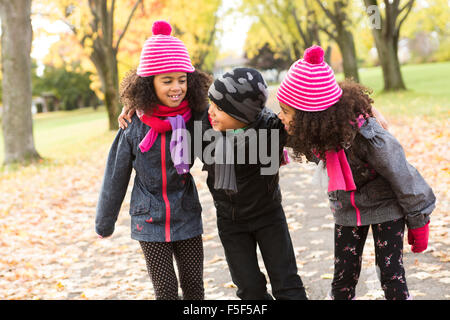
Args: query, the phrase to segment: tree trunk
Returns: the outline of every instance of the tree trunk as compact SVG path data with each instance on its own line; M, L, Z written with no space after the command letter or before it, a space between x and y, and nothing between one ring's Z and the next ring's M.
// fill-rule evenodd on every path
M109 123L109 130L118 130L118 122L117 120L120 114L121 110L121 106L119 102L118 88L117 69L117 63L114 64L113 61L108 61L110 62L106 65L106 69L96 69L99 71L99 75L101 79L103 92L104 92L105 104L107 110ZM116 71L112 70L116 69Z
M102 90L104 94L105 106L107 110L109 125L109 130L118 130L118 123L117 119L121 111L121 106L119 102L118 77L118 69L116 55L113 51L113 49L105 46L100 50L100 41L95 40L93 51L90 58L96 66L102 85Z
M359 83L359 76L357 63L357 59L353 35L348 24L349 19L346 13L346 9L349 5L348 1L337 1L333 3L334 11L324 6L320 0L316 0L317 3L321 8L335 29L333 30L327 27L322 27L322 30L332 39L338 44L342 56L343 64L343 69L345 78L350 78Z
M40 158L38 153L35 148L33 134L33 127L31 107L32 96L31 77L31 58L30 58L32 38L31 11L31 0L0 0L0 12L2 32L1 42L2 46L3 98L3 107L2 124L4 140L4 148L5 154L4 163L7 164L17 162L23 162Z
M359 75L358 70L356 53L353 35L350 31L344 29L342 30L337 30L338 35L337 38L337 42L342 56L343 62L343 68L345 79L350 78L359 83Z
M120 42L127 30L133 16L138 6L142 4L142 0L137 0L134 5L129 15L126 23L122 31L115 44L113 42L115 32L114 27L114 19L115 1L110 2L105 0L89 0L90 9L93 16L90 25L94 31L81 42L84 47L84 40L89 37L93 42L92 52L90 58L95 65L102 84L102 88L105 98L105 105L107 109L110 130L118 130L118 123L117 119L121 111L121 106L119 101L118 76L117 54ZM76 28L71 29L76 33Z
M398 44L400 31L400 27L408 15L415 1L411 1L401 9L399 7L399 1L390 2L385 0L385 13L384 20L380 15L381 24L381 28L372 28L372 32L383 73L384 87L384 91L390 91L407 90L402 77L398 55ZM363 0L367 7L372 6L378 6L377 0ZM399 15L403 10L407 11L398 23Z
M331 59L332 47L329 45L328 44L324 54L324 58L327 64L330 65L331 65Z
M384 91L407 90L403 80L400 68L400 64L398 58L398 54L397 49L398 41L397 37L393 36L383 36L379 33L375 36L375 41L379 59L382 69L383 73L384 87ZM376 32L375 30L374 36Z

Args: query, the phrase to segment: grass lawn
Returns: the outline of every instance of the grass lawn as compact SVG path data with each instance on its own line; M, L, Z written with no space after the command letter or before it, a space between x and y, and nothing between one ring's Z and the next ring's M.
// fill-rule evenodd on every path
M383 84L382 71L380 67L364 69L360 69L360 74L361 82L368 87L372 88L374 92L373 97L375 106L384 113L390 116L402 115L413 116L429 116L435 118L448 119L450 115L450 78L446 76L450 70L450 62L435 63L415 65L408 65L402 66L402 74L408 91L400 92L390 92L386 93L382 92ZM338 73L337 78L343 80L343 75Z
M103 106L94 111L93 108L87 108L70 111L61 111L37 114L33 116L33 125L35 145L40 155L45 159L61 161L77 160L72 158L75 155L87 155L92 149L97 147L111 144L116 132L108 130L108 122L106 110ZM2 131L0 131L0 158L2 162L4 152Z

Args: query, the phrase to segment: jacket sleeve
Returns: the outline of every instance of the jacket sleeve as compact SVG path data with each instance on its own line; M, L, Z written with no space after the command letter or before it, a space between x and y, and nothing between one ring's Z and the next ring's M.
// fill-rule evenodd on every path
M366 139L361 139L367 141L366 149L366 161L373 167L376 172L388 180L398 200L406 215L406 222L409 229L413 229L420 228L429 222L429 216L435 207L436 198L431 188L427 183L422 176L406 159L404 151L397 139L378 125L375 119L370 119L369 125L360 131Z
M131 174L133 157L131 145L124 130L120 129L117 134L110 149L108 156L103 180L97 206L95 224L95 229L98 234L104 237L110 236L114 231L114 227L124 198L126 193Z
M265 108L262 112L267 112L269 115L267 119L267 128L270 129L278 129L279 131L280 142L280 146L283 147L285 146L287 141L288 135L285 129L284 125L277 115L271 109Z

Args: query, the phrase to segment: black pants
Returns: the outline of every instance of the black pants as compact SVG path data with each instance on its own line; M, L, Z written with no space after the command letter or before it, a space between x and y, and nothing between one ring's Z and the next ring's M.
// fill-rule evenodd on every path
M170 242L149 242L139 241L144 254L149 275L152 282L157 300L175 300L179 299L178 292L178 282L174 268L173 261L174 256L177 264L181 287L184 300L204 300L203 271L203 246L201 234L200 236L185 240Z
M265 277L258 265L256 248L258 244L271 284L273 296L277 299L301 300L307 299L305 290L301 279L297 272L297 267L292 244L283 210L282 210L242 222L233 221L219 217L217 221L219 234L224 250L232 279L237 288L237 296L244 300L259 300L272 299L267 290Z
M371 226L375 245L376 263L377 271L380 270L379 275L382 288L385 294L385 298L389 300L403 300L409 298L408 288L406 283L405 272L403 265L403 239L405 224L404 218ZM370 226L350 227L335 225L335 263L334 278L332 284L332 299L351 299L355 297L355 290L361 270L362 256L364 246Z

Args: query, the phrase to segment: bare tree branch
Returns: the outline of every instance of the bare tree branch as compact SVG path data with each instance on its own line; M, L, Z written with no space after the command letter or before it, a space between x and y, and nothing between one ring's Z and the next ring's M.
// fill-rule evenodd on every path
M333 40L337 42L337 34L336 36L335 32L331 31L328 27L329 26L323 26L325 27L320 26L319 29L325 33Z
M137 0L131 11L127 21L124 27L123 31L120 35L114 48L114 49L117 53L119 46L120 42L125 34L130 24L132 18L137 8L142 2L142 0Z
M404 22L411 11L415 1L414 0L410 0L406 5L399 10L399 16L405 9L407 10L404 15L399 22L397 26L397 30L400 30L400 28L403 23Z
M91 12L96 20L100 20L99 16L98 15L95 6L94 8L94 4L96 4L96 1L92 0L89 0L88 2L90 9Z
M109 36L108 41L111 45L112 46L114 34L114 18L115 4L115 0L111 0L111 5L107 16L108 18L107 22L108 22L107 28L109 32L108 35Z
M67 25L74 34L77 35L77 30L75 26L68 21L64 19L60 19L63 23Z
M330 20L332 20L334 24L337 24L336 17L331 11L324 6L321 0L315 0L319 5L327 16L328 16Z
M305 34L302 29L301 25L295 10L295 7L292 7L291 10L292 16L293 16L296 27L305 44L305 46L308 42L308 40Z
M412 7L414 2L416 1L414 0L410 0L410 1L406 3L403 7L399 9L399 14L403 12L407 7ZM398 5L399 7L399 4Z

